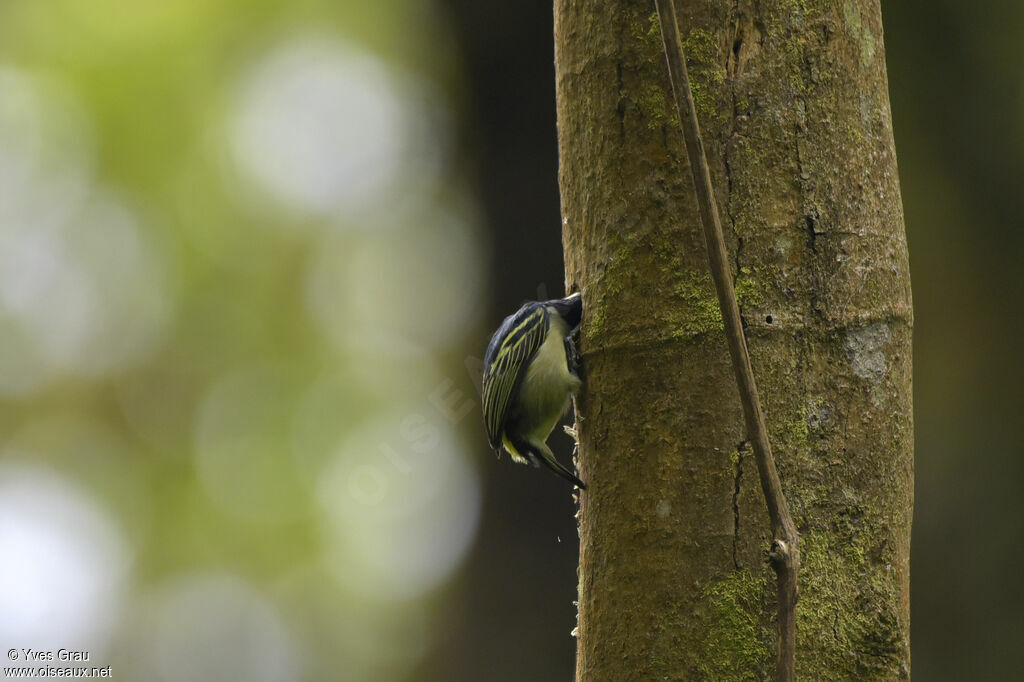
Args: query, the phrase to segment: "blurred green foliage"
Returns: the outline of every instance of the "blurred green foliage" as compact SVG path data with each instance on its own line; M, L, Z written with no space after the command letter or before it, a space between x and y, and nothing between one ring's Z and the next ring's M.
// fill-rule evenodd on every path
M12 1L0 5L0 237L5 253L0 281L0 368L3 485L0 489L0 589L7 614L0 636L12 646L87 648L120 679L401 679L416 667L445 628L437 601L471 545L480 509L480 483L459 427L466 415L445 408L471 399L472 385L460 358L481 311L485 257L476 204L456 165L451 94L456 75L437 15L418 3L238 2L99 3Z

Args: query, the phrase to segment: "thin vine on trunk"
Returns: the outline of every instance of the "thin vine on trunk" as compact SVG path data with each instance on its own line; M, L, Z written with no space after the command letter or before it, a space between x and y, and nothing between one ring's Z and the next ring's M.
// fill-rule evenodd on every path
M662 36L676 110L682 130L705 238L709 261L744 414L747 437L752 445L774 537L769 554L776 575L779 631L776 666L776 681L793 682L795 673L796 605L798 596L799 538L785 498L771 451L769 438L750 361L718 212L681 43L673 0L656 0Z

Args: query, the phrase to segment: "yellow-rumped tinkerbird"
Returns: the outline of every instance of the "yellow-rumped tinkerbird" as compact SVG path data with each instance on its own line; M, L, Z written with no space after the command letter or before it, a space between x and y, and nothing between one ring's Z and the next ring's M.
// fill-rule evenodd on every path
M498 453L503 445L516 463L542 465L584 490L586 486L568 469L558 462L546 443L548 437L569 406L572 396L582 383L576 372L576 351L571 337L579 326L582 315L582 298L578 292L565 298L527 303L504 320L492 337L485 353L482 390L483 414L490 446Z

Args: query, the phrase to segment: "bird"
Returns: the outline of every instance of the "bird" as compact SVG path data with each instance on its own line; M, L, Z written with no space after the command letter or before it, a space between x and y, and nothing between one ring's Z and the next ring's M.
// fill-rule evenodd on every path
M577 358L572 338L582 319L582 296L577 292L564 298L526 303L503 321L493 335L486 350L482 383L482 409L489 443L498 455L503 447L515 462L522 464L544 465L558 475L582 489L586 488L583 482L557 460L545 442L567 409L582 383L576 371Z

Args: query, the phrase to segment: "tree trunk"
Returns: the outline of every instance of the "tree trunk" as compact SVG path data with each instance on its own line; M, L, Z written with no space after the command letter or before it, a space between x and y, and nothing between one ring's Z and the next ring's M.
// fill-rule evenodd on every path
M797 614L797 678L809 680L896 680L909 678L909 547L912 504L911 307L909 273L889 108L879 0L676 0L696 105L726 233L749 344L782 484L801 535L800 597ZM673 108L654 2L555 0L555 32L563 233L568 285L584 294L584 318L580 343L585 387L578 400L581 477L589 486L581 495L578 680L764 680L774 668L777 635L774 579L766 560L770 534L765 505L743 429L743 420L711 279L681 134Z

